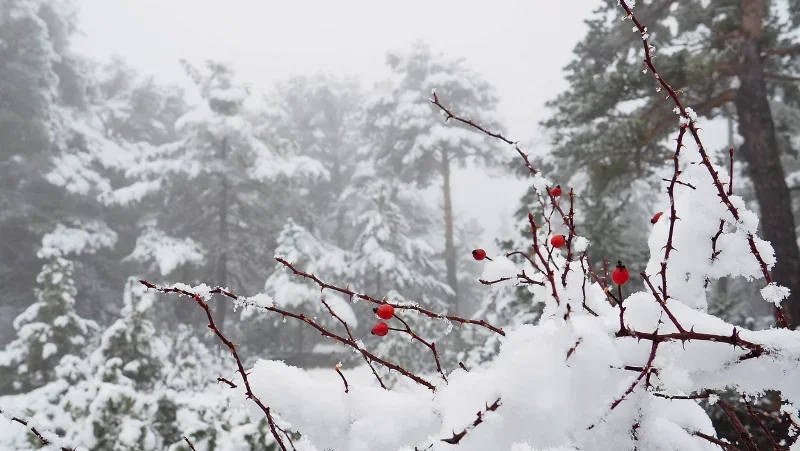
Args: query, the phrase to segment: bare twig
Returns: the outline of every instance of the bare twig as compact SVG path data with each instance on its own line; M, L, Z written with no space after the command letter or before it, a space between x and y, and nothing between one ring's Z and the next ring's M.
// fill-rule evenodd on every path
M340 366L341 368L341 363L337 363L334 367L335 371L338 373L342 380L344 384L345 389L345 393L349 393L349 385L344 375L341 371Z
M322 335L333 339L338 342L342 343L355 349L371 360L377 362L382 365L403 375L417 383L424 386L432 391L435 391L435 386L426 380L393 363L379 357L360 347L354 339L342 336L334 333L328 330L309 317L273 306L255 304L251 302L246 298L238 296L229 291L217 287L209 291L209 294L221 294L237 301L243 305L251 306L276 313L299 320L318 330ZM142 280L141 283L149 287L165 293L178 293L193 297L198 295L182 289L173 287L160 287ZM210 309L207 313L210 317ZM234 346L232 342L230 346Z

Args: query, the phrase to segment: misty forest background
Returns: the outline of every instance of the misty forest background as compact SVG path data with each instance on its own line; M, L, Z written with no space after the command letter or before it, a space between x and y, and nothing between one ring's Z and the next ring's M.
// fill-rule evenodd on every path
M274 262L275 253L323 280L397 302L418 302L430 310L479 317L501 326L536 321L539 310L523 290L489 288L478 282L482 268L469 254L475 247L528 250L525 216L535 202L531 191L521 196L510 233L485 243L480 204L467 213L453 207L453 175L467 167L485 169L486 175L473 183L489 184L497 174L528 175L509 148L455 124L446 125L428 100L432 87L446 104L492 130L504 130L494 87L465 60L451 57L419 40L385 55L389 76L375 86L318 72L295 76L276 83L265 96L256 96L237 76L236 67L220 61L183 62L188 88L162 84L151 74L137 72L123 57L97 62L72 50L72 41L80 28L77 7L67 1L0 0L0 400L26 396L31 414L57 432L95 450L182 449L181 436L191 434L202 449L272 449L265 421L251 421L215 378L232 376L231 364L207 330L203 312L187 300L144 292L137 279L154 283L223 286L245 296L265 292L277 302L325 322L331 319L319 302L320 290ZM664 209L661 183L677 121L649 76L642 76L640 36L619 25L616 0L600 1L565 73L570 89L555 93L539 126L550 146L535 164L566 189L577 192L578 225L591 241L594 262L623 260L632 270L644 267L651 215ZM779 248L795 247L778 261L800 265L794 228L800 208L798 41L793 33L800 19L797 2L774 2L763 26L762 54L771 109L783 188L765 189L776 173L755 170L745 142L749 125L734 47L742 19L738 1L638 1L665 75L704 121L720 146L711 150L719 164L727 164L729 147L736 149L735 190L762 214L787 206L790 219ZM337 362L356 367L359 356L329 342L299 322L234 308L222 297L213 306L217 323L249 359L281 359L294 366L329 369ZM482 332L420 317L415 328L437 342L445 368L486 363L498 350L498 341ZM325 298L346 317L364 343L416 371L434 370L434 360L406 340L368 334L375 320L372 309L325 292ZM713 312L742 327L767 328L773 323L769 309L746 280L722 281L710 286ZM39 447L32 437L25 446Z

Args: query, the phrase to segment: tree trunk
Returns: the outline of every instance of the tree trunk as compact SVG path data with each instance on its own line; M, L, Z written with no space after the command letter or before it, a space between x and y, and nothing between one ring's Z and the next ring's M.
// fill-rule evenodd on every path
M454 308L453 313L459 313L459 297L456 252L454 241L454 231L450 177L450 164L448 152L443 149L442 154L443 191L444 201L445 239L445 260L447 275L447 283L455 293L451 302Z
M227 282L228 270L227 266L228 258L227 254L229 246L228 213L228 193L229 187L226 175L223 173L221 177L221 189L219 203L219 258L217 268L217 282L222 288L227 288ZM217 325L222 329L226 317L227 309L229 302L224 296L218 296L216 302L215 317ZM228 149L227 138L223 138L221 149L221 159L224 163L227 158Z
M338 153L334 153L334 159L331 177L332 189L334 196L331 203L335 205L338 201L344 189L344 177L342 173L342 165ZM336 219L336 227L333 236L335 244L340 247L345 247L344 224L345 217L343 209L340 208L335 211Z
M796 241L794 217L792 213L790 192L787 186L778 148L774 124L771 114L760 49L763 21L766 10L765 0L743 0L743 26L745 37L742 42L739 63L739 74L740 84L735 103L738 115L739 134L744 138L743 155L747 165L748 173L754 184L756 198L759 204L763 237L771 243L778 261L772 271L774 282L791 290L791 295L784 305L788 307L790 324L795 325L800 321L800 252Z

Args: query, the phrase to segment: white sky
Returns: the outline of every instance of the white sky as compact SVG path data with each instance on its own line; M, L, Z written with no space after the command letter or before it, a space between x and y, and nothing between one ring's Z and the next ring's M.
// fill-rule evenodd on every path
M539 134L537 123L547 115L543 104L566 88L561 69L571 60L571 50L586 31L583 21L601 0L405 0L399 1L351 0L80 0L82 37L76 43L76 50L101 60L113 54L121 55L143 73L154 74L161 82L187 83L178 61L182 57L195 64L210 58L233 63L241 80L250 83L256 93L268 90L274 82L295 74L307 74L322 71L341 76L356 75L369 87L386 73L385 56L387 49L406 48L414 39L424 39L437 51L462 57L496 87L501 99L500 111L510 137L535 145L539 151L546 150L547 139ZM478 217L486 230L483 242L474 246L494 250L493 239L516 207L525 183L514 179L491 180L474 169L459 172L454 183L454 200L458 213Z

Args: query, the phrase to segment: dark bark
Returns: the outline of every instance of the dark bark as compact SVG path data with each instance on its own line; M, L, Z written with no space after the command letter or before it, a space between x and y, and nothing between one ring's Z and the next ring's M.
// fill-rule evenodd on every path
M221 177L221 187L219 203L219 252L217 268L217 282L222 288L227 288L228 269L227 265L228 257L227 253L229 248L228 209L228 193L229 187L226 175L223 173ZM224 296L218 296L216 303L215 316L218 325L223 328L229 302ZM227 139L223 139L221 146L221 160L224 162L227 158L228 148Z
M735 101L738 117L739 133L744 137L743 156L746 160L748 173L753 182L756 198L759 203L763 238L770 241L778 261L772 271L773 281L790 289L792 294L783 306L788 308L790 325L797 325L800 320L800 252L797 245L794 219L791 206L791 199L780 157L775 129L769 103L760 45L763 16L766 11L765 0L744 0L743 5L744 9L743 26L746 36L742 41L739 65L740 86Z
M445 260L447 276L447 283L451 287L455 294L451 302L454 308L454 313L459 313L459 297L456 252L454 241L454 229L450 177L450 162L448 152L445 150L442 151L442 164L444 207L445 233Z

